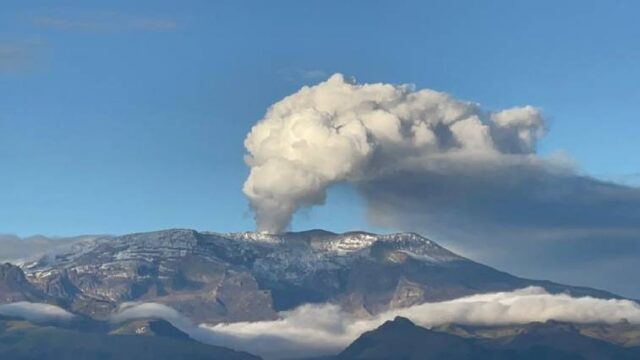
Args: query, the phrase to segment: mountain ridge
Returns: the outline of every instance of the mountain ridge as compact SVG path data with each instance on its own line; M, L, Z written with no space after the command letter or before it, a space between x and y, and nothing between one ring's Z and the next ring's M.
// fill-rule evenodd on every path
M377 234L355 231L339 234L320 229L280 234L268 234L256 232L225 233L201 232L190 229L171 229L85 239L51 252L32 261L20 264L29 283L73 312L99 318L108 317L122 302L137 301L158 302L172 307L194 320L210 323L275 319L278 311L287 310L306 303L333 302L356 314L371 314L431 301L441 301L484 292L507 291L528 286L540 286L553 293L564 292L577 296L587 295L604 298L620 298L606 291L520 278L460 256L416 233Z

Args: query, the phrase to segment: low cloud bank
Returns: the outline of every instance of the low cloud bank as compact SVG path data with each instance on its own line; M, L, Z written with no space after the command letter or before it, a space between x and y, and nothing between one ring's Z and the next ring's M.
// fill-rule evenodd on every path
M155 303L127 302L120 305L118 309L118 312L112 315L109 320L113 323L120 323L132 320L141 319L157 318L164 319L183 331L190 332L193 330L194 326L192 322L174 309L163 304Z
M283 313L281 320L261 322L224 324L213 326L200 325L200 328L211 331L211 341L223 340L227 345L261 355L267 358L290 358L328 354L340 351L364 332L371 330L396 316L402 316L410 319L420 326L430 327L451 323L474 325L490 325L517 324L555 320L580 323L614 323L624 319L633 323L640 323L640 306L636 303L626 300L605 300L588 297L574 298L567 295L551 295L541 288L532 287L509 292L470 296L449 301L423 304L387 312L371 318L356 318L342 311L337 305L306 305L292 311Z
M279 320L208 325L204 324L197 325L171 307L157 303L124 303L109 320L116 324L132 320L153 318L164 319L200 342L246 351L270 359L298 358L333 354L339 352L363 333L376 328L386 321L398 316L403 316L424 327L431 327L451 323L471 325L495 325L520 324L553 320L577 323L615 323L624 320L634 324L640 324L640 304L630 300L600 299L589 297L575 298L565 294L550 294L538 286L513 291L475 295L442 302L426 303L369 317L357 317L332 304L308 304L286 312L281 312ZM54 305L24 302L0 305L0 315L22 318L36 323L73 320L74 314Z
M626 320L632 323L640 323L640 305L630 300L607 300L588 297L575 298L564 294L550 294L537 286L514 291L477 295L436 303L427 303L393 311L366 318L356 317L342 310L339 306L331 304L305 305L291 311L281 313L280 319L272 321L248 322L212 325L193 325L174 310L164 305L156 304L136 304L121 310L112 320L117 321L154 317L163 318L201 342L247 351L271 359L297 358L337 353L362 334L397 316L407 317L421 326L429 327L451 323L474 325L492 325L517 324L555 320L579 323L613 323Z
M75 317L73 314L57 306L48 304L24 302L15 302L17 303L0 304L0 315L10 317L15 317L38 323L57 321L66 321L71 320Z

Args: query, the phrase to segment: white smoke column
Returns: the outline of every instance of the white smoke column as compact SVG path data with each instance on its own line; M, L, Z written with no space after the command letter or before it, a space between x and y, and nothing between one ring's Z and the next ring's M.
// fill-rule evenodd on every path
M415 90L411 85L369 84L361 85L348 81L341 74L335 74L326 81L312 87L306 87L274 104L260 122L254 126L244 142L247 150L246 162L251 169L243 189L255 213L258 229L275 234L286 229L294 213L300 208L323 204L327 188L336 183L368 180L396 171L417 166L429 167L446 157L480 157L494 161L526 157L535 151L537 141L544 133L544 122L538 110L528 106L494 113L484 112L474 103L457 100L446 94L430 90Z

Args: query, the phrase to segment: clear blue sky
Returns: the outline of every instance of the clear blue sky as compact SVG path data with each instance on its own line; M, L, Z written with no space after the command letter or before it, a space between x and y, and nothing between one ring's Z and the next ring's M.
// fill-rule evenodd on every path
M334 72L342 72L364 82L410 83L451 93L460 98L476 101L491 109L530 104L542 108L552 124L540 152L567 151L589 175L630 179L640 171L638 105L640 101L640 30L637 20L640 4L633 1L388 1L115 1L103 2L2 0L0 14L0 233L67 235L83 233L120 233L175 227L222 231L250 230L255 226L240 188L248 173L243 161L243 138L270 105L305 84L315 83ZM293 229L320 227L340 231L368 227L357 195L341 188L332 190L327 206L297 216Z

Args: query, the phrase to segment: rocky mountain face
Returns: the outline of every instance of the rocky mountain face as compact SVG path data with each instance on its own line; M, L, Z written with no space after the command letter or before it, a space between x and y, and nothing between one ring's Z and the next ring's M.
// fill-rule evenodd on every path
M21 265L25 275L15 266L6 265L0 273L0 303L43 298L54 299L71 311L98 319L104 318L122 303L133 301L155 302L168 305L198 322L249 321L275 318L277 311L290 309L304 303L329 301L338 303L354 313L370 314L429 301L440 301L477 293L511 290L533 285L543 287L549 291L600 297L616 297L609 293L592 289L566 286L544 281L522 279L474 262L451 252L432 241L412 233L381 235L359 232L336 234L320 230L272 235L252 232L223 234L198 232L191 230L168 230L115 237L101 237L86 239Z
M9 263L0 264L0 303L8 303L24 301L35 302L46 302L51 299L45 292L29 282L22 270L18 267Z

